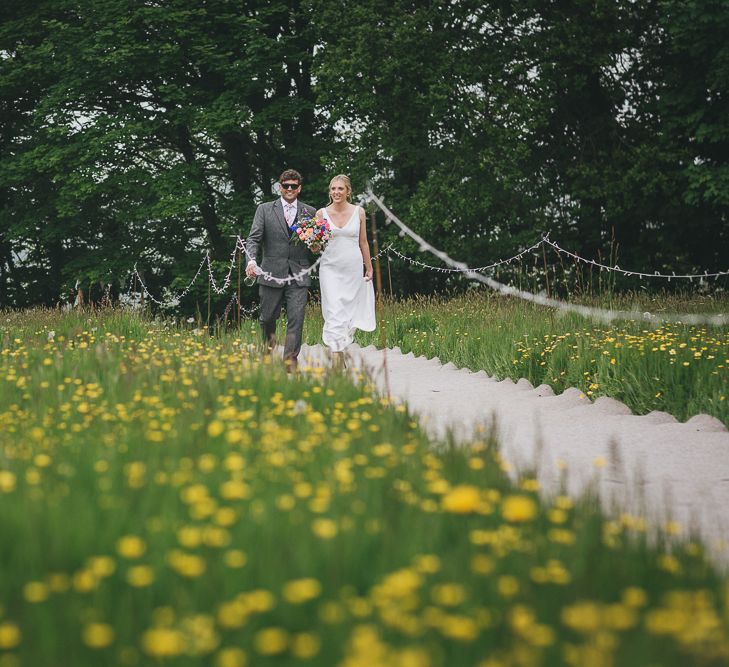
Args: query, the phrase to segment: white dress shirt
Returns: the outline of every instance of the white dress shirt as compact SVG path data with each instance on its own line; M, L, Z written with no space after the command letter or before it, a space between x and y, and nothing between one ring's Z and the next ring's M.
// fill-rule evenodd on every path
M282 196L281 198L281 203L283 208L285 220L288 219L287 225L296 220L298 199L295 200L291 203L287 202Z

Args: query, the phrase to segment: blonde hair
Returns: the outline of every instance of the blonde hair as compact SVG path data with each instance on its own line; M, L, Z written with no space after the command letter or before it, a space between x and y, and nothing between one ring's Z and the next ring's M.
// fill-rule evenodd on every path
M345 185L346 195L346 199L351 202L352 190L351 184L350 180L348 176L343 174L335 175L330 181L329 186L329 202L327 206L331 205L333 202L330 191L332 184L336 181L341 181Z

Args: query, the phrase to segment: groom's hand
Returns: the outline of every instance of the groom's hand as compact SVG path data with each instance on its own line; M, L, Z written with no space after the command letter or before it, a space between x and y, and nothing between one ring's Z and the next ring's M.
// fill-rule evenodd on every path
M246 276L249 278L255 278L257 274L256 275L256 270L257 266L256 262L251 262L247 265L246 270Z

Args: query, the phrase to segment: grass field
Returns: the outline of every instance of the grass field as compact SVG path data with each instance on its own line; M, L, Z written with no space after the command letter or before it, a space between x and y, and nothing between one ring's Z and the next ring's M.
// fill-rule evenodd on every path
M637 415L656 410L666 411L683 420L700 413L710 414L729 424L729 327L713 328L679 325L655 327L638 322L622 322L611 325L594 324L577 315L556 313L543 307L481 291L474 291L454 298L426 297L402 301L386 301L384 308L385 336L387 347L399 346L403 351L433 357L475 370L483 370L500 378L526 378L536 386L545 382L559 392L570 386L577 387L593 399L605 395L624 401ZM637 308L642 312L678 312L729 313L729 298L666 295L654 297L640 295L595 299L590 305L619 309ZM306 337L309 343L319 342L322 323L319 307L312 303L306 323ZM358 332L356 340L362 344L381 344L380 331L369 333Z
M603 518L593 500L540 499L535 479L507 480L494 444L484 439L460 450L432 446L402 406L392 406L334 373L287 377L278 363L263 363L252 351L250 334L215 337L117 312L59 314L39 311L1 315L0 341L0 667L51 665L212 665L216 667L318 665L409 667L723 665L729 660L729 580L708 563L701 545L686 538L667 549L662 539L650 547L641 517Z

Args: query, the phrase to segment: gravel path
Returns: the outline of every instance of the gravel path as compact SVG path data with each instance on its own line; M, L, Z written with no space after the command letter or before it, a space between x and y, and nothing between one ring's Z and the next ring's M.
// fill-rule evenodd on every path
M574 387L557 396L547 384L534 388L529 381L494 380L483 371L477 372L402 352L396 348L387 350L388 377L392 397L406 403L432 437L441 438L451 432L458 441L468 442L484 428L493 429L513 473L535 471L545 493L552 494L565 482L568 494L576 496L592 485L599 490L602 503L611 511L623 511L647 517L653 525L663 525L669 518L680 523L684 532L696 532L722 561L729 563L729 550L725 543L729 538L729 432L719 420L708 415L698 415L682 423L663 411L636 417L624 403L605 397L593 402ZM352 368L366 369L381 392L386 391L382 349L352 345L348 350ZM303 346L302 365L328 365L328 353L322 346Z

